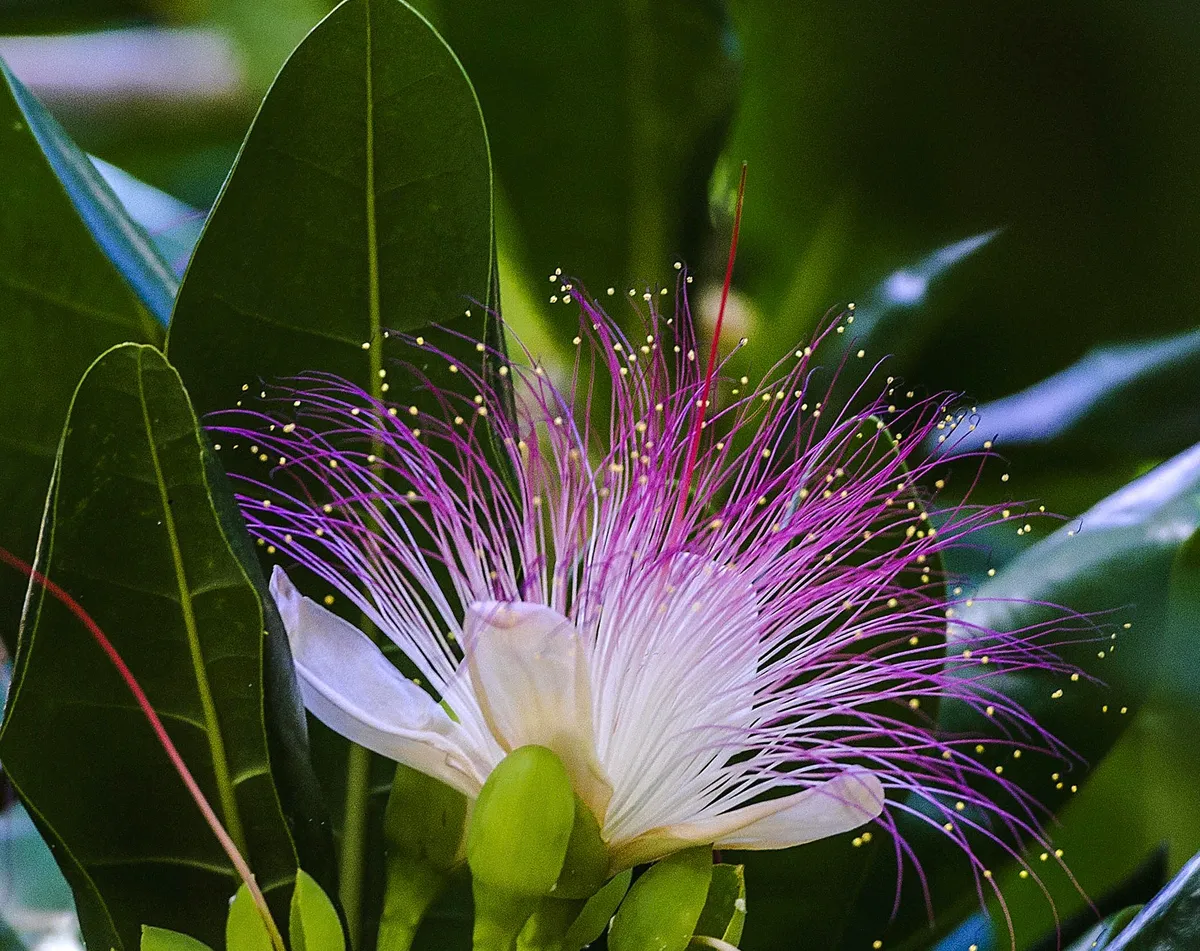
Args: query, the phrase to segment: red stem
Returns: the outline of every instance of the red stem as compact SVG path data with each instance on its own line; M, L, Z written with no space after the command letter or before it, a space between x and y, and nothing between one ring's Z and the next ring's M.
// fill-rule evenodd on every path
M107 656L130 691L207 823L249 891L264 921L273 943L280 951L284 949L282 937L272 917L264 895L258 886L251 869L200 788L137 679L99 625L73 597L53 581L21 559L0 547L0 561L25 574L63 604L81 621Z
M747 168L747 162L742 162L734 222L721 298L716 322L714 327L704 382L691 438L688 456L680 484L680 493L675 514L676 525L681 523L698 457L703 426L718 358L720 337L727 302L732 282L744 202Z

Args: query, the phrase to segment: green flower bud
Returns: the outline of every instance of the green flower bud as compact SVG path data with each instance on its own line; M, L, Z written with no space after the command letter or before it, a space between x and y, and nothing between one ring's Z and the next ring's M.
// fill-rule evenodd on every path
M515 895L535 897L550 894L560 877L575 822L575 796L565 767L553 752L542 746L525 746L511 752L490 774L482 788L468 826L466 851L474 882Z

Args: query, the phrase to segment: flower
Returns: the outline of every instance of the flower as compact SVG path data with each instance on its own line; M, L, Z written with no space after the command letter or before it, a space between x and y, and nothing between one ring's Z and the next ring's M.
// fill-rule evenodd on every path
M305 702L314 715L353 741L475 796L494 766L512 749L536 743L556 752L599 823L615 871L698 843L737 849L780 849L843 833L877 820L889 830L904 811L943 830L968 850L972 829L996 840L1038 834L1029 797L971 754L978 737L941 736L926 711L939 701L961 701L1007 726L1002 742L1017 748L1058 748L1023 710L990 684L1006 671L1063 668L1040 641L1051 625L1012 634L960 627L956 654L946 657L948 602L938 556L976 528L1006 517L990 507L955 503L930 523L922 494L938 463L919 449L927 436L956 427L947 397L904 401L891 380L859 410L829 403L834 386L812 356L834 327L775 367L759 388L728 378L711 391L699 368L683 295L675 317L644 316L644 334L632 340L590 300L580 299L579 355L571 384L560 390L527 352L519 362L487 348L489 374L419 337L407 340L414 354L408 378L422 382L416 405L396 405L331 375L311 374L265 392L264 408L242 410L215 428L279 463L270 478L244 480L239 500L252 534L341 592L402 656L405 673L360 629L300 593L279 566L270 581L292 648ZM454 371L458 390L436 388L416 364ZM608 419L596 412L601 391L610 397ZM723 408L706 406L721 388L729 394Z

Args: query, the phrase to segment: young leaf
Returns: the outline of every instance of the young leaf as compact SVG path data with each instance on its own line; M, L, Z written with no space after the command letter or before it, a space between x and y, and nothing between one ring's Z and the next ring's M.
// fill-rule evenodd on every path
M270 937L261 915L255 905L247 888L243 885L238 890L229 908L225 928L225 951L274 951Z
M275 905L285 909L297 867L297 841L320 821L283 811L264 717L264 663L277 667L276 650L287 642L274 612L265 613L252 577L258 565L231 545L230 514L217 512L207 452L180 379L157 350L130 343L109 351L94 364L78 387L59 454L37 567L84 604L135 673L207 796ZM67 609L35 588L20 642L8 710L0 735L0 757L75 890L82 926L90 945L126 951L136 946L144 922L173 928L218 945L236 875L124 685L93 640ZM279 784L310 784L291 762Z
M315 880L301 869L297 874L296 883L291 902L289 938L292 951L345 951L345 939L338 914L330 899Z
M629 889L632 878L632 869L626 869L613 878L588 901L568 930L563 945L564 951L577 951L597 940L608 926Z
M140 951L213 951L208 945L186 934L166 929L143 925L142 930Z

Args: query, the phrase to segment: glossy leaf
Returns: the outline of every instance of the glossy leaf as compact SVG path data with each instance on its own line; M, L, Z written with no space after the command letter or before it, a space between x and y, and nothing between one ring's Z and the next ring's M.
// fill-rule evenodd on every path
M337 911L330 899L316 881L302 870L297 873L296 883L291 900L289 938L292 951L345 951L345 938Z
M284 66L265 100L200 239L181 290L170 332L169 349L200 414L231 408L262 381L318 370L336 373L380 396L411 402L419 385L410 365L397 370L395 356L413 357L387 335L389 330L417 330L437 321L474 338L500 344L497 322L486 317L493 295L491 172L486 133L473 89L455 56L423 18L400 0L347 0L315 28ZM317 726L314 738L315 760L341 836L341 896L354 944L373 941L384 887L382 822L392 765ZM266 475L257 457L225 453L227 470ZM428 359L415 368L452 387L443 361ZM445 347L478 365L481 359L468 342L450 340Z
M138 179L119 168L94 156L89 157L96 170L121 203L127 213L144 231L175 274L182 277L203 227L206 217L205 213Z
M208 945L188 935L167 929L143 925L141 937L140 951L211 951Z
M1200 945L1200 856L1195 856L1180 872L1173 881L1137 914L1106 947L1110 951L1185 951Z
M89 207L86 175L82 184L69 185L58 177L77 171L76 150L12 75L0 64L0 289L0 446L0 504L5 514L0 523L0 545L28 559L32 557L63 421L76 383L91 362L108 347L127 340L158 342L163 334L157 321L106 253L103 204L98 197ZM0 571L0 640L13 648L25 588L24 580L13 571Z
M991 440L1005 453L1012 447L1045 446L1051 463L1068 459L1077 467L1082 459L1143 458L1172 453L1200 438L1200 414L1194 402L1195 380L1200 367L1200 330L1156 340L1098 347L1069 367L1017 393L979 406L977 428L955 443L955 451L977 450L985 440Z
M419 15L399 0L346 0L309 35L285 65L263 104L236 165L208 221L180 293L170 333L169 351L201 412L230 408L242 395L242 385L310 370L329 370L378 391L385 358L384 329L407 330L450 321L489 297L492 234L490 169L485 131L470 83L447 46Z
M75 144L52 116L6 67L0 66L0 71L29 131L34 136L81 220L98 246L147 308L163 325L167 323L178 287L177 278L146 233L127 213L124 206L87 156Z
M212 497L219 484L180 379L157 350L129 343L100 357L79 385L60 452L37 566L77 599L103 628L139 679L226 827L247 856L267 897L285 911L297 867L297 842L316 842L319 818L284 810L271 768L279 769L279 787L313 785L303 768L302 728L289 734L294 758L269 755L264 688L279 679L286 639L273 608L263 613L260 574L228 510L218 512ZM18 651L14 682L0 739L0 758L71 883L90 947L136 948L142 924L170 927L217 945L237 877L125 687L90 636L64 606L34 590ZM297 718L298 711L278 689L267 705L273 716Z
M1151 471L1019 555L977 590L962 622L1008 631L1058 615L1049 605L1063 605L1077 612L1095 612L1104 632L1084 627L1057 651L1101 682L1082 677L1076 681L1032 671L1006 675L991 681L1002 693L1018 701L1082 760L1068 763L1033 754L1003 761L1005 776L1027 788L1050 812L1057 812L1083 784L1090 770L1117 740L1151 687L1157 663L1166 661L1171 583L1178 553L1200 526L1200 445ZM892 948L924 945L925 908L919 894L911 893L890 931L887 924L895 885L895 865L876 861L862 892L864 907L847 932L846 947L885 935ZM925 866L935 908L949 921L957 902L964 908L975 903L974 879L957 848L920 822L903 820L899 826ZM939 715L940 726L950 732L989 736L988 722L956 704L946 704ZM993 766L1006 751L985 751L983 760ZM982 843L977 850L986 862L1000 856ZM956 651L953 636L947 650Z
M698 847L677 852L653 865L635 882L618 909L608 935L608 946L611 951L684 951L691 940L705 905L713 877L712 851L710 847Z
M740 943L747 913L745 877L743 866L716 864L713 869L713 875L705 905L695 929L695 934L713 937L735 946Z

